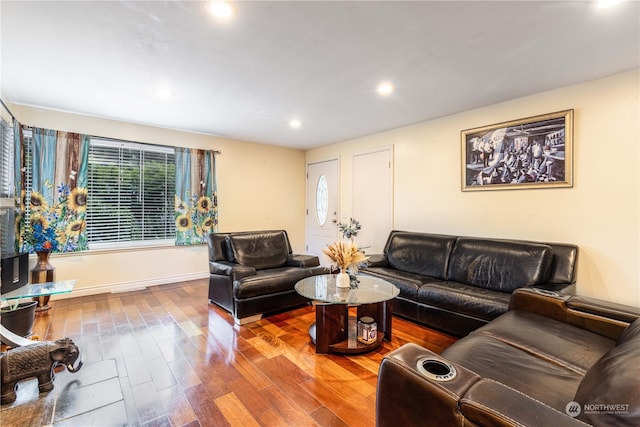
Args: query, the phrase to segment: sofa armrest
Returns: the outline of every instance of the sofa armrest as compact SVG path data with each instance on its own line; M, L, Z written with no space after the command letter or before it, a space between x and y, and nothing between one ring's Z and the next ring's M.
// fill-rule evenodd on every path
M234 281L239 280L243 278L252 276L256 275L257 270L253 267L242 265L238 265L233 268L232 276Z
M628 323L631 323L640 317L640 309L635 307L601 300L577 295L573 295L567 301L567 305L569 309L582 312L609 318Z
M546 426L586 426L582 422L570 416L501 383L488 379L481 379L470 387L460 401L460 410L466 420L470 421L476 425L507 426L531 426L535 425Z
M318 256L299 254L291 254L288 256L287 263L288 266L304 268L315 267L320 265Z
M465 393L480 377L468 369L452 363L456 371L456 376L444 381L432 380L419 370L418 364L425 360L447 361L429 350L412 343L408 343L384 357L379 369L376 403L376 427L396 427L462 425L463 417L459 410L458 404L460 399Z
M209 261L209 266L210 274L215 275L219 275L230 276L232 275L233 267L237 265L237 264L224 261L217 262L213 261Z
M547 425L584 426L585 424L553 408L501 383L485 378L426 349L415 344L408 343L384 357L379 369L376 403L376 427L467 425L514 426ZM457 373L453 378L441 380L427 377L418 367L425 360L443 362L453 367Z
M389 265L387 256L384 254L371 254L373 255L368 255L367 263L367 267L386 267Z
M219 275L231 277L234 280L238 280L247 277L252 276L256 274L256 269L252 267L242 265L235 263L224 261L219 262L209 262L210 270L210 274L215 275Z
M581 296L572 296L566 301L567 311L566 321L571 324L615 340L617 340L625 329L636 319L640 317L640 309L635 307L615 303Z
M640 309L634 307L586 297L566 295L540 289L530 288L520 288L512 293L509 310L523 310L544 316L582 328L614 340L618 339L620 335L629 324L640 316Z
M538 288L520 288L513 291L510 301L509 310L520 310L530 312L560 321L565 321L566 317L566 301L571 297L568 295L564 295L556 292Z

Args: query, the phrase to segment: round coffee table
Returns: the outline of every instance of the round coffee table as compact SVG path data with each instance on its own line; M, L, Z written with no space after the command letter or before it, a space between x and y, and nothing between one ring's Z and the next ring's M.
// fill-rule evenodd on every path
M301 295L315 302L316 310L316 322L310 326L309 334L316 347L316 353L330 353L359 354L373 350L382 344L383 340L390 341L392 332L392 301L399 293L399 289L389 282L379 278L362 275L357 276L359 282L357 288L353 289L336 288L335 275L320 275L305 278L296 283L295 290ZM377 324L377 340L370 344L365 344L357 340L357 320L364 316L372 317ZM349 316L350 306L355 308L355 316Z

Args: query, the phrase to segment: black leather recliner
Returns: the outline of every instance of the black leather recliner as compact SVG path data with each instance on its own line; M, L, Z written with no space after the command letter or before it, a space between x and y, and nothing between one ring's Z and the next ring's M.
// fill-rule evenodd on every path
M516 290L512 295L509 311L458 341L439 354L412 343L406 344L385 356L379 368L376 405L376 423L377 427L450 426L640 426L640 309L587 297L555 294L531 288Z
M230 312L237 324L243 324L258 320L266 313L278 311L306 304L308 300L297 293L293 287L300 280L309 276L329 273L328 268L320 266L318 256L293 254L286 230L271 230L227 233L213 233L208 236L209 264L209 300Z

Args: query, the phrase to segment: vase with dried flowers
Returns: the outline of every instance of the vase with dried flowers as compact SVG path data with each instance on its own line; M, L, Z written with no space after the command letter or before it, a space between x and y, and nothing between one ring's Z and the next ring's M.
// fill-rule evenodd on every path
M359 250L357 244L353 242L338 241L328 245L326 250L322 251L332 260L332 265L340 269L340 273L336 277L336 287L350 287L350 281L351 282L348 270L354 274L357 272L359 266L367 260L367 258L362 251Z

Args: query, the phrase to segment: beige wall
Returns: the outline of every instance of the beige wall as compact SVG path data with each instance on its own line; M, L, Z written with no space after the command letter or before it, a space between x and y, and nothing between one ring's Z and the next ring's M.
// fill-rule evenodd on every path
M374 148L394 145L394 229L487 237L498 237L574 243L580 246L577 293L640 307L640 209L639 147L640 139L640 72L635 70L604 79L539 94L308 151L305 160L309 162L340 156L341 162L340 206L342 219L351 215L352 195L351 155ZM574 108L574 187L568 188L467 192L461 192L460 131L466 129L557 111Z
M479 236L514 238L575 243L580 247L578 293L618 302L640 306L640 153L638 145L640 141L640 72L636 70L612 77L548 92L307 151L306 162L340 157L340 218L349 217L351 212L351 155L392 144L394 148L394 228L409 230ZM295 251L304 251L305 154L300 151L190 133L14 105L9 106L23 124L142 142L222 150L218 160L220 231L277 228L287 228ZM574 112L574 188L468 192L460 191L460 130L572 108ZM57 279L78 278L76 295L127 289L206 276L206 247L196 246L54 255Z
M16 105L9 105L12 111L22 124L140 142L196 148L220 150L222 154L217 157L217 169L220 231L233 231L263 229L287 229L294 250L302 251L304 246L305 172L304 151L281 148L210 136L71 114ZM206 246L172 247L139 249L122 251L102 251L52 255L52 263L56 268L56 280L78 279L74 296L93 293L117 291L208 276Z

